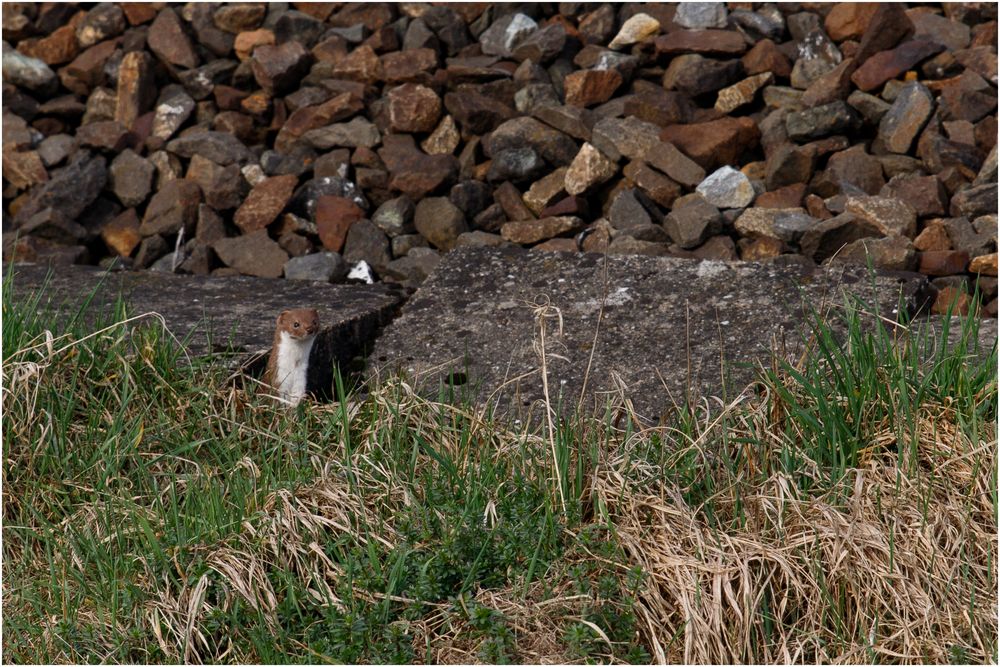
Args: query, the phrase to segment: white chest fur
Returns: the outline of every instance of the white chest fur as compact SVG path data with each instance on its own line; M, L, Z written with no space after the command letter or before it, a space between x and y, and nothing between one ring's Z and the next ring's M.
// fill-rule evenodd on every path
M295 406L305 394L308 363L311 350L315 340L315 336L296 339L286 332L280 332L274 376L274 382L279 395L282 400Z

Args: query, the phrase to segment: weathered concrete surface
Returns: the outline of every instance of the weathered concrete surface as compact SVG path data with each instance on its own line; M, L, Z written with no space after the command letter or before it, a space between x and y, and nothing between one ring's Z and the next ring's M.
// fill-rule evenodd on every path
M544 321L548 386L553 405L560 399L564 413L576 409L592 349L593 359L582 411L603 411L606 401L621 389L642 417L655 422L672 404L685 402L688 386L696 396L722 396L723 386L738 392L755 378L755 368L771 365L772 349L790 360L802 353L803 304L819 309L840 307L847 292L879 305L881 315L894 319L900 298L911 312L930 305L927 279L917 274L880 275L872 281L865 268L842 266L812 270L798 266L609 255L605 272L604 256L530 252L517 249L464 248L449 253L378 340L368 366L381 374L404 370L433 390L452 375L453 385L466 379L470 389L506 414L538 417L543 393L539 351L539 307L547 303L550 317ZM721 375L722 359L726 370L725 383Z
M93 317L123 296L130 316L153 311L163 316L167 327L179 340L186 340L190 355L223 355L235 364L247 364L251 372L261 371L267 359L257 354L270 349L277 315L285 308L314 307L319 311L322 328L311 354L309 389L325 395L331 385L333 361L346 371L352 360L369 346L378 330L392 318L404 298L403 293L385 286L339 285L246 277L219 278L178 275L147 271L106 273L93 267L63 266L54 268L49 276L48 265L16 264L14 268L13 289L15 294L27 295L45 285L45 296L41 303L74 314L91 294L95 296L87 311Z

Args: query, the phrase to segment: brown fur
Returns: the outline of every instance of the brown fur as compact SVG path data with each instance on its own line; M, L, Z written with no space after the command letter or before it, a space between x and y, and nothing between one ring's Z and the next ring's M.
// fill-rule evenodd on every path
M276 326L268 362L263 379L265 384L276 390L274 382L278 355L277 350L280 340L280 335L282 331L289 333L293 338L303 338L317 333L319 328L318 312L314 309L306 308L302 309L293 309L282 311L276 321Z

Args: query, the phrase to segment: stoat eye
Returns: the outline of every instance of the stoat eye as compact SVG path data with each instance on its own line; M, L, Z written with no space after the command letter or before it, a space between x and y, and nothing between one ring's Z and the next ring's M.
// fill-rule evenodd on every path
M297 329L298 328L300 327L300 323L298 322L294 322L293 325L293 327Z

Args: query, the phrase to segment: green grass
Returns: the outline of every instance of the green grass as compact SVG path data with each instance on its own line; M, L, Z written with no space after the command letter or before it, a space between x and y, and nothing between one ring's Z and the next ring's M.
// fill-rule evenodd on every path
M975 320L964 320L958 345L946 350L925 333L901 345L856 302L818 320L808 333L813 352L800 364L781 364L761 379L763 394L709 409L709 402L680 408L667 424L652 428L579 417L531 429L512 426L443 389L436 401L419 396L400 377L384 380L360 399L338 380L335 401L288 410L272 405L251 382L233 386L226 368L187 359L155 317L133 319L120 302L95 322L56 316L39 293L21 295L8 276L3 289L3 651L14 662L513 662L786 661L903 661L996 660L996 460L996 348L979 355Z

